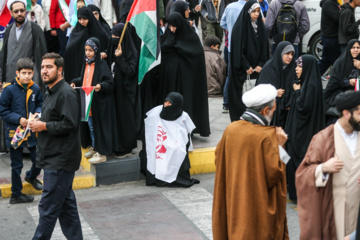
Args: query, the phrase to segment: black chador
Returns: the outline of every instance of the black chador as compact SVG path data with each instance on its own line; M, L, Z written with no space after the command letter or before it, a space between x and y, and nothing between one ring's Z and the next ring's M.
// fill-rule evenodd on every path
M300 90L295 90L285 126L285 131L288 135L287 147L287 151L291 158L287 164L286 170L288 186L289 198L294 201L297 201L295 185L295 172L305 156L308 147L313 136L325 127L325 119L323 93L321 76L318 67L318 63L314 56L310 55L302 55L297 62L299 67L302 67L302 73L299 80L301 86Z
M122 56L116 57L114 53L118 45L120 38L112 38L112 43L109 48L108 56L109 64L115 63L114 70L114 82L115 104L117 124L118 125L117 132L119 143L119 148L120 152L116 155L122 155L130 153L132 149L137 147L137 137L139 133L141 124L141 116L140 95L138 83L138 52L131 38L130 32L128 28L125 32L124 38L121 44ZM120 23L113 27L112 32L113 35L120 37L124 27L124 24Z
M268 48L268 42L264 25L260 15L257 21L252 21L250 16L249 9L258 2L251 0L246 3L234 26L231 39L231 46L229 76L229 108L231 121L239 120L246 108L242 101L242 91L243 85L247 77L246 71L251 67L254 69L258 66L263 67L269 57ZM258 73L254 72L249 78L254 79L258 78Z
M191 28L188 22L178 13L175 12L170 14L167 20L169 25L176 27L176 32L173 34L168 26L162 39L161 48L162 57L159 69L159 81L160 93L159 98L163 99L171 92L178 92L184 96L184 109L190 116L196 127L193 133L200 133L201 136L210 136L209 116L207 92L207 82L206 75L204 51L198 36Z
M294 48L290 42L284 41L279 44L271 58L267 61L260 73L259 77L255 85L266 83L272 84L276 89L284 89L285 91L282 97L276 97L276 110L272 120L271 125L278 126L284 128L285 126L288 110L290 106L293 92L293 84L296 79L295 70L296 65L294 59L288 64L283 63L283 55L290 52L294 52Z

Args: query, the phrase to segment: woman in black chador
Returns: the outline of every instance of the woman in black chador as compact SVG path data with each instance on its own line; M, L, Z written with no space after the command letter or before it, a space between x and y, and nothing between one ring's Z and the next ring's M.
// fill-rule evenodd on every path
M159 68L159 98L163 99L171 92L178 92L184 96L184 109L189 115L193 121L196 127L193 133L200 133L201 136L210 136L209 117L207 90L207 80L206 75L204 51L198 36L191 28L188 22L178 13L175 12L170 14L167 20L169 25L162 38L161 47L161 64Z
M141 124L141 119L140 96L138 82L138 52L131 38L129 31L125 31L124 39L121 44L121 53L118 57L115 51L118 46L121 34L124 28L124 23L119 23L113 27L112 32L113 38L108 53L108 61L109 65L115 62L114 71L114 81L115 103L118 131L117 133L119 141L119 152L116 153L115 157L121 158L131 154L132 149L137 148L137 136L138 136Z
M188 187L200 182L190 177L190 162L188 152L191 141L190 135L195 127L188 114L183 110L184 102L182 95L176 92L171 92L165 99L162 105L157 106L148 112L145 121L146 149L147 162L146 177L146 185L166 186L177 187Z
M91 10L93 13L95 17L99 22L102 27L107 34L110 39L111 37L111 29L109 25L103 17L101 13L100 8L99 9L96 5L90 4L88 6Z
M255 0L251 0L246 3L235 24L233 30L231 42L231 47L229 79L229 109L231 121L239 120L246 108L242 101L242 90L243 86L248 74L251 79L256 79L261 71L263 66L269 58L268 49L268 42L263 21L259 18L260 12L260 5Z
M360 72L360 41L356 39L353 39L348 42L347 46L344 50L340 56L335 62L330 74L330 78L325 90L324 91L324 97L326 105L327 125L329 125L336 122L338 115L335 109L335 98L339 93L344 92L348 90L354 90L355 86L355 79L359 78Z
M296 73L299 80L293 83L294 94L286 122L285 131L288 135L287 147L287 151L291 158L287 164L286 170L287 174L288 191L290 200L297 202L295 183L295 172L305 156L307 149L313 136L325 127L325 119L323 93L321 76L318 67L318 63L314 56L310 55L303 55L297 59Z
M256 85L260 84L267 83L271 84L277 89L278 93L276 100L276 110L272 120L271 125L278 126L285 128L286 121L289 108L290 108L293 91L293 82L297 79L295 73L295 69L296 65L293 57L295 51L293 46L290 42L284 41L279 44L271 58L267 61L262 70L256 83Z
M77 16L78 21L75 27L72 31L68 42L65 51L65 60L64 75L66 81L69 82L76 78L80 76L81 71L84 57L85 53L84 48L85 43L88 39L92 37L96 37L100 41L101 47L100 52L104 52L107 48L110 40L108 36L100 24L94 16L90 8L88 7L83 7L78 10Z

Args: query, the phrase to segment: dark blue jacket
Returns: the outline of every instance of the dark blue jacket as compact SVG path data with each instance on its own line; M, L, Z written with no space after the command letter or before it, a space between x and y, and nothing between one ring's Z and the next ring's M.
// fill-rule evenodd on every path
M25 90L18 80L17 77L13 82L8 84L4 85L3 90L1 94L0 101L0 116L2 120L3 118L5 129L6 143L7 147L11 146L10 144L15 132L15 131L20 124L19 122L21 117L28 119L30 113L34 114L36 112L40 113L43 102L43 97L40 90L39 86L32 81L29 82L27 90ZM31 135L28 139L28 141L24 141L20 147L32 147L36 145L36 134L31 132Z

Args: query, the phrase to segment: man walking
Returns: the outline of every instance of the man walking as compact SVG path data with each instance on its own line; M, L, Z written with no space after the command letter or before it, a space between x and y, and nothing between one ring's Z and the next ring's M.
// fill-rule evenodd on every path
M75 171L79 169L81 157L80 134L80 101L78 95L65 81L62 75L64 63L63 58L58 54L52 53L48 53L43 56L43 60L41 66L41 76L48 89L48 93L45 97L40 120L30 122L29 125L32 131L38 133L37 167L44 169L44 185L43 194L39 204L40 219L33 240L42 239L50 239L57 220L59 220L63 233L67 239L83 240L80 220L77 208L76 199L72 187Z
M248 107L239 121L232 122L226 129L221 140L217 146L215 153L215 163L216 167L212 222L214 240L235 239L269 239L282 240L289 239L286 220L286 182L285 163L281 161L284 151L282 147L288 138L283 129L268 125L276 108L276 102L277 90L271 84L260 84L243 95L243 102Z
M351 91L339 94L335 100L335 105L340 114L338 121L320 132L313 137L303 161L297 170L296 175L296 184L298 199L298 208L300 227L301 232L300 239L312 239L341 240L355 230L360 200L360 191L358 180L360 177L360 145L360 116L360 92Z

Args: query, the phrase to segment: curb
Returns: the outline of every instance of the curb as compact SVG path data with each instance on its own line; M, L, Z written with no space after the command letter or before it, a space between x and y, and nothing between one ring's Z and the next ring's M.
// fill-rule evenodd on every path
M83 174L85 175L81 175L75 176L75 177L73 181L73 190L78 189L89 188L95 186L95 178L93 175L89 174ZM38 191L33 188L29 183L25 182L23 182L23 188L22 193L25 194L35 195L36 194L42 194L42 191ZM7 198L11 197L12 192L11 189L11 184L2 184L1 186L0 184L1 197L3 198ZM43 182L42 179L41 182Z
M194 151L190 152L189 151L190 166L191 164L190 173L191 175L195 174L210 173L215 172L216 168L215 167L215 147L209 147L211 148L206 148L194 149Z

